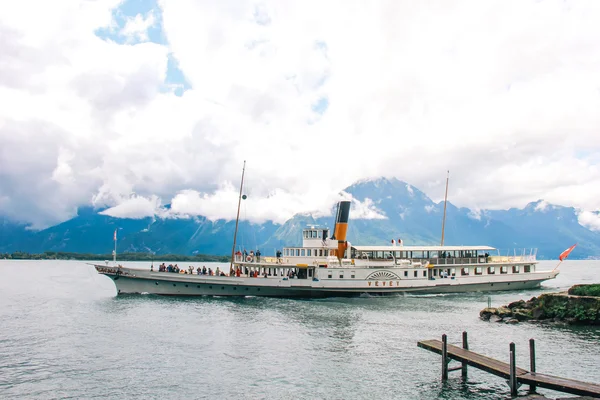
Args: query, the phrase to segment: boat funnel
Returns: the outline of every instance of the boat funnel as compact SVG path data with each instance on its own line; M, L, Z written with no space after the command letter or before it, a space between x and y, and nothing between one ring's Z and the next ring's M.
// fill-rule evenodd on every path
M344 255L347 245L346 238L349 216L351 201L340 201L338 205L333 238L338 240L338 244L337 257L340 262Z

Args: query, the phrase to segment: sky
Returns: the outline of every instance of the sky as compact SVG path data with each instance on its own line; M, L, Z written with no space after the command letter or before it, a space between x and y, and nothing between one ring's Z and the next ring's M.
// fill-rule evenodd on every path
M297 212L328 212L342 189L361 179L392 176L416 186L436 201L443 200L447 169L451 172L450 202L476 210L521 207L535 200L578 208L581 223L600 230L600 153L600 6L600 1L415 1L391 0L349 1L153 0L22 0L0 3L0 214L40 229L71 218L82 205L106 208L109 215L135 218L172 213L234 219L243 162L247 161L245 176L249 220L282 222Z

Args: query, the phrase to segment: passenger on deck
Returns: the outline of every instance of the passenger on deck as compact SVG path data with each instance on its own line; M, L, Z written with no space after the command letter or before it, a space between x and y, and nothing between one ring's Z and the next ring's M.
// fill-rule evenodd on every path
M197 275L201 275L201 268L199 267L197 267Z
M281 261L282 252L279 250L277 250L276 255L277 259L277 263L280 263Z
M202 275L207 275L207 268L204 266L203 265L202 271Z
M256 261L259 262L260 262L260 257L261 255L260 250L257 250L255 254L256 254Z
M220 269L218 266L216 269L216 274L214 275L218 276L221 276Z
M241 274L240 268L237 268L235 273L236 277L240 277L240 272Z

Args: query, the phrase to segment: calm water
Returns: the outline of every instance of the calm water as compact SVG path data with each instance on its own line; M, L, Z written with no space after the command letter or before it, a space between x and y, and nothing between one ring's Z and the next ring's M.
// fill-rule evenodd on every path
M149 295L117 296L112 280L96 274L92 267L77 261L5 261L0 261L0 398L52 399L56 398L241 399L465 399L510 398L506 381L470 368L468 382L462 383L459 372L452 372L446 385L440 383L441 357L416 347L417 340L436 338L447 332L452 343L459 343L463 329L469 331L470 348L508 361L508 347L510 340L516 343L519 366L528 367L528 338L536 338L538 371L600 383L600 329L532 324L507 325L480 321L477 313L487 305L488 293L454 295L315 300L289 300L262 298L165 298ZM492 306L498 306L520 298L527 299L541 292L567 288L576 283L600 282L600 261L568 261L562 264L560 276L540 290L491 294ZM538 390L550 397L568 397L555 392ZM129 266L148 268L146 263L125 263ZM541 267L554 267L555 262L542 262Z

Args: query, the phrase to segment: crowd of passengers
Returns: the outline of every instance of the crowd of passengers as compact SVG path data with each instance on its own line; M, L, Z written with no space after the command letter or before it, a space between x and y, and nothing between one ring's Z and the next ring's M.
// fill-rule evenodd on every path
M233 276L240 277L243 269L239 268L234 269L232 266L230 270L228 275L218 267L213 272L212 268L206 268L205 266L195 269L191 265L187 269L183 268L179 268L177 264L174 265L170 264L167 266L163 262L159 267L158 272L166 272L183 274L217 276ZM252 270L247 267L244 268L245 275L249 277L258 278L259 276L258 270ZM287 274L287 278L297 278L297 272L291 268ZM265 270L261 277L267 278L273 275ZM280 275L283 276L283 270ZM274 276L278 276L276 272ZM152 265L150 270L153 270Z
M226 275L218 266L214 272L211 267L207 269L205 266L194 269L194 267L190 266L186 269L187 268L179 268L177 264L174 265L170 264L167 267L164 263L159 266L158 272L167 272L183 274L191 274L215 276L226 276Z

